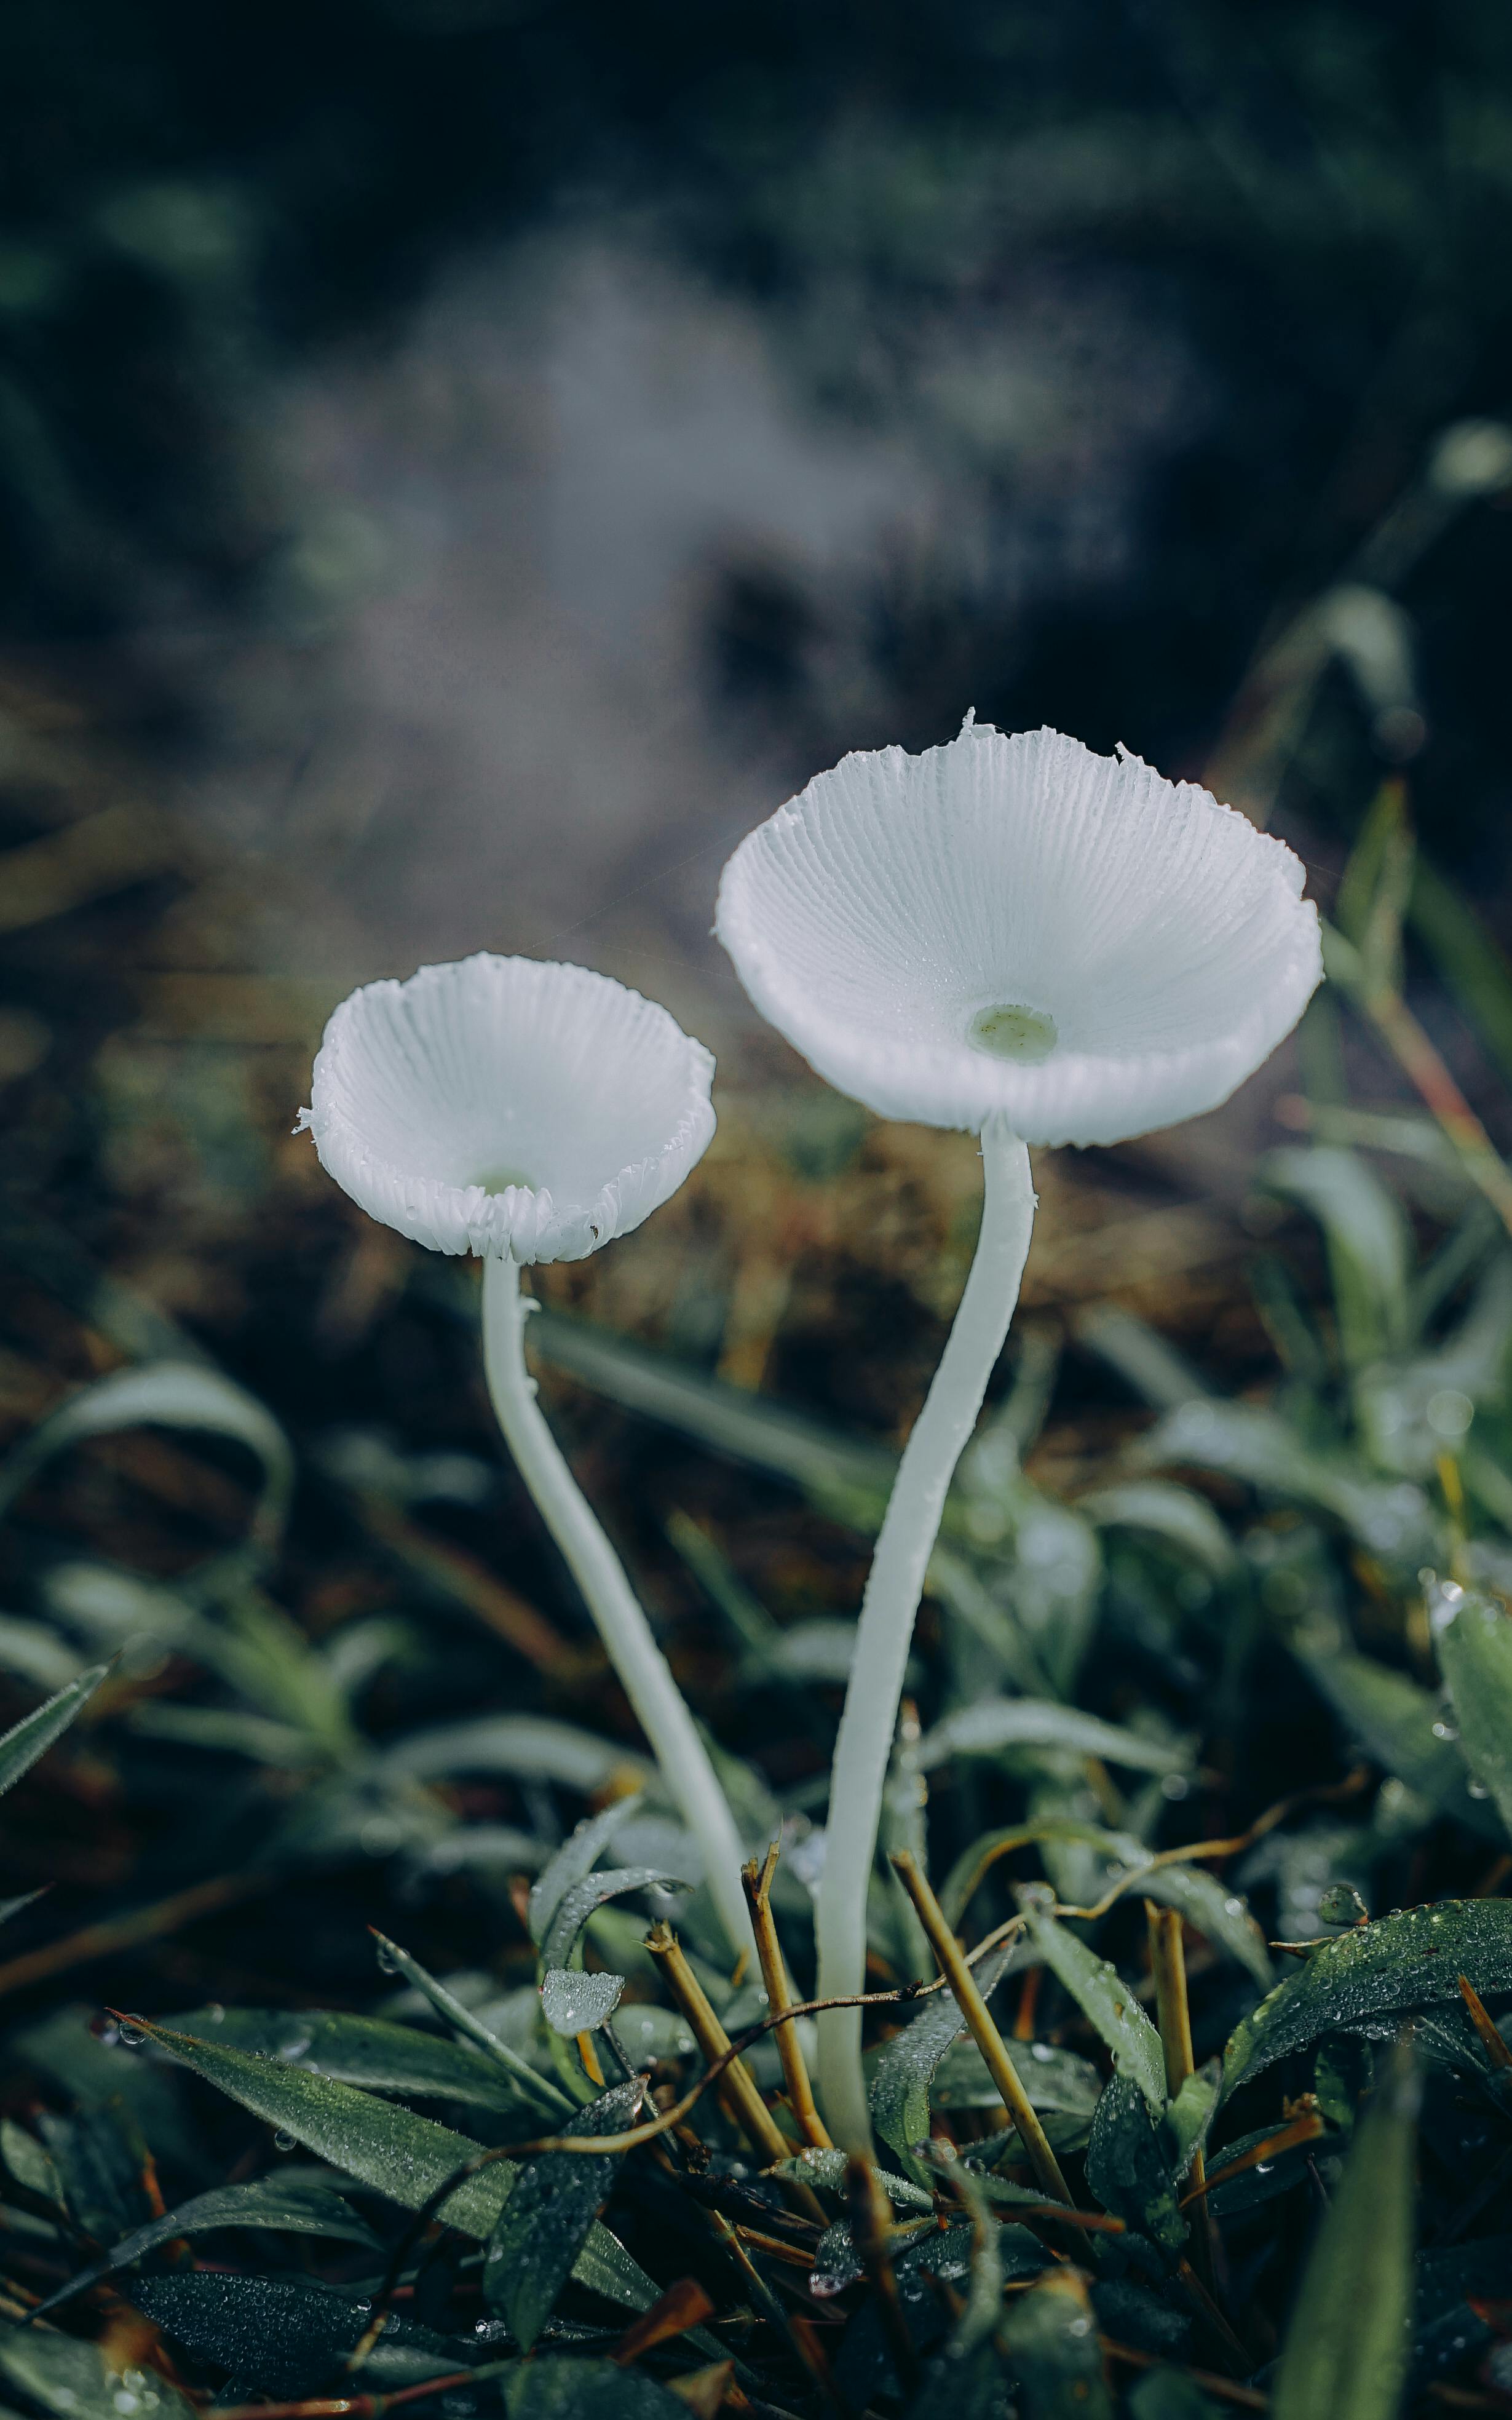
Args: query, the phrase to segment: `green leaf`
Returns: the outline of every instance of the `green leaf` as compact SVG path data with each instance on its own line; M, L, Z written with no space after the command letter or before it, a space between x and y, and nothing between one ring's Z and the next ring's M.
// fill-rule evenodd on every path
M1020 1746L1061 1747L1080 1755L1097 1757L1117 1765L1161 1774L1188 1770L1192 1761L1189 1747L1143 1737L1066 1706L1029 1699L985 1698L959 1709L926 1732L916 1750L918 1770L930 1771L958 1756L985 1756Z
M136 2019L141 2031L159 2048L276 2128L292 2135L320 2157L413 2211L484 2148L451 2130L349 2086L276 2061L200 2040ZM594 2228L575 2273L594 2290L634 2310L647 2309L658 2290L606 2229ZM440 2208L445 2223L486 2242L515 2184L518 2169L508 2160L496 2160L458 2185Z
M837 2148L808 2148L779 2163L772 2173L796 2178L817 2187L840 2194L846 2190L847 2155ZM873 2167L871 2174L896 2207L927 2211L933 2208L934 2193L909 2179Z
M117 2105L82 2109L68 2118L42 2112L37 2123L61 2178L67 2208L77 2226L96 2242L109 2242L151 2216L151 2206L143 2185L141 2143L128 2114Z
M1441 1672L1449 1690L1458 1728L1460 1751L1478 1783L1492 1798L1504 1826L1512 1833L1512 1620L1489 1596L1448 1583L1429 1590L1428 1610Z
M1149 2371L1132 2387L1127 2398L1130 2420L1220 2420L1222 2407L1210 2399L1189 2377L1175 2369L1159 2368Z
M1392 2020L1414 2009L1458 2002L1458 1976L1463 1972L1483 1999L1512 1990L1512 1900L1448 1901L1396 1914L1349 1932L1313 1951L1300 1970L1287 1978L1235 2030L1225 2051L1223 2098L1275 2060L1337 2031L1359 2031L1377 2036L1395 2029Z
M6 2326L0 2335L0 2377L62 2420L122 2420L123 2412L132 2420L194 2420L194 2407L154 2370L132 2369L128 2376L110 2368L99 2346L32 2324L23 2328Z
M0 1737L0 1793L9 1789L47 1750L73 1720L106 1676L109 1668L101 1664L83 1673Z
M1005 2410L1002 2365L995 2345L988 2341L963 2357L949 2349L932 2360L919 2391L908 2407L908 2420L1002 2420Z
M382 1777L441 1778L462 1772L501 1773L520 1780L551 1780L591 1796L626 1777L643 1783L652 1770L644 1757L572 1725L535 1715L495 1715L444 1725L411 1734L382 1753L376 1767Z
M224 2227L245 2227L304 2234L351 2242L374 2251L381 2249L378 2238L335 2192L313 2183L285 2182L274 2177L208 2191L137 2228L114 2245L106 2256L81 2272L40 2304L34 2318L43 2315L112 2273L138 2259L167 2242Z
M274 1550L282 1534L293 1491L295 1470L293 1452L280 1424L255 1397L212 1368L174 1360L117 1371L81 1390L36 1429L0 1469L0 1517L6 1512L50 1456L85 1438L147 1424L200 1431L230 1438L250 1449L263 1468L262 1491L249 1531L250 1541L265 1554Z
M1512 1082L1512 970L1496 941L1456 887L1419 855L1415 862L1409 911L1411 923L1426 944L1440 975L1494 1058L1504 1078Z
M543 1970L566 1966L582 1930L594 1911L609 1900L652 1886L667 1891L685 1892L689 1888L686 1880L654 1868L640 1866L590 1872L564 1891L547 1927L541 1945Z
M1471 1794L1463 1759L1446 1732L1437 1698L1400 1672L1371 1657L1313 1641L1311 1628L1288 1639L1291 1651L1365 1753L1430 1803L1439 1812L1500 1841L1504 1830L1494 1807Z
M483 2295L487 2307L502 2316L524 2350L530 2351L574 2270L600 2206L611 2193L623 2153L602 2155L562 2153L538 2156L525 2163L489 2241L483 2272ZM609 2089L576 2115L573 2131L586 2134L617 2134L635 2124L644 2094L644 2080L637 2078Z
M1409 1286L1412 1254L1409 1232L1400 1206L1364 1159L1338 1146L1319 1145L1308 1149L1272 1152L1260 1162L1258 1184L1304 1208L1321 1225L1327 1245L1340 1347L1348 1367L1356 1371L1404 1350L1410 1340Z
M924 2180L913 2149L929 2135L931 2079L949 2046L966 2029L958 2007L949 1989L936 1992L902 2032L883 2046L870 2085L870 2105L876 2130L912 2174ZM992 1951L973 1970L981 1995L987 2000L1012 1965L1025 1962L1010 1948Z
M567 1890L586 1877L625 1821L640 1807L643 1794L638 1792L618 1800L595 1815L580 1823L542 1870L529 1896L528 1921L532 1940L540 1947L552 1918Z
M1083 2010L1112 2053L1118 2072L1137 2084L1150 2108L1159 2116L1166 2102L1164 2055L1158 2031L1145 2014L1134 1994L1109 1962L1098 1959L1083 1941L1026 1894L1023 1900L1029 1939L1037 1951Z
M371 2306L368 2296L284 2277L179 2271L143 2273L131 2281L131 2301L182 2350L231 2372L241 2384L276 2397L302 2397L329 2387L338 2379L343 2357L354 2350L366 2325ZM475 2341L450 2337L393 2313L361 2372L367 2388L385 2393L474 2366L481 2349Z
M1094 1823L1057 1815L982 1835L957 1861L938 1896L949 1921L958 1926L985 1857L1015 1846L1067 1841L1097 1849L1105 1860L1110 1883L1119 1869L1137 1876L1130 1892L1179 1908L1192 1927L1246 1968L1263 1990L1271 1989L1276 1978L1262 1931L1242 1900L1229 1886L1201 1868L1179 1864L1151 1866L1151 1851L1135 1835L1110 1831Z
M11 2037L11 2048L27 2066L39 2069L73 2101L85 2108L112 2104L127 2108L155 2156L193 2177L204 2170L204 2149L184 2122L182 2080L173 2070L143 2058L127 2047L97 2039L90 2029L98 2009L78 2003L56 2009L39 2024L27 2026Z
M1076 1510L1101 1527L1127 1528L1154 1538L1190 1560L1211 1578L1221 1580L1230 1575L1239 1561L1235 1546L1220 1517L1206 1498L1174 1482L1152 1479L1107 1487L1078 1497Z
M553 2354L514 2366L505 2380L504 2396L508 2420L687 2420L687 2407L642 2371L621 2367L608 2358Z
M80 1678L82 1667L80 1658L49 1625L0 1614L0 1668L38 1686L55 1691Z
M1213 2216L1223 2219L1238 2216L1308 2181L1309 2161L1317 2159L1319 2145L1311 2141L1281 2151L1209 2190L1208 2206ZM1215 2168L1253 2151L1276 2133L1276 2120L1227 2142L1211 2162Z
M1402 1480L1380 1481L1341 1451L1321 1451L1273 1412L1257 1405L1204 1399L1186 1402L1165 1416L1132 1450L1131 1459L1145 1469L1181 1465L1211 1470L1246 1482L1263 1495L1327 1512L1372 1554L1400 1569L1417 1569L1434 1550L1434 1533L1427 1501L1421 1489Z
M403 1974L454 2029L480 2050L490 2064L508 2079L517 2096L530 2105L555 2117L566 2114L573 2105L550 2082L536 2073L527 2061L405 1950L385 1936L375 1933L380 1957L393 1971Z
M1395 2420L1406 2378L1412 2293L1413 2180L1418 2089L1409 2053L1402 2049L1356 2131L1343 2178L1310 2257L1284 2343L1272 2406L1273 2420Z
M567 2040L601 2028L613 2015L625 1988L625 1978L606 1972L588 1972L579 1969L549 1969L544 1977L540 1987L543 2012L547 2023L554 2033Z
M389 2020L315 2010L295 2012L216 2008L191 2011L163 2021L173 2028L205 2040L279 2060L310 2072L370 2090L453 2100L511 2115L542 2107L558 2116L570 2106L546 2079L526 2069L532 2083L529 2092L516 2080L515 2070L475 2049Z
M1103 2079L1089 2060L1047 2042L1010 2040L1006 2045L1032 2106L1043 2115L1064 2116L1090 2121L1103 2089ZM934 2107L995 2107L1001 2100L977 2044L969 2037L953 2041L935 2071L931 2096Z
M1168 2153L1160 2126L1142 2089L1128 2077L1117 2074L1101 2096L1094 2118L1087 2155L1087 2181L1104 2209L1146 2234L1170 2253L1179 2253L1187 2239L1188 2226L1179 2209Z
M633 1412L669 1425L710 1450L790 1479L806 1491L857 1499L857 1505L874 1506L875 1524L879 1525L897 1468L897 1457L883 1448L847 1439L824 1424L777 1407L770 1401L702 1375L667 1356L640 1347L568 1313L543 1309L530 1324L532 1352Z
M50 2151L13 2118L0 2117L0 2154L8 2172L22 2186L60 2211L67 2206L63 2184Z
M1113 2420L1113 2408L1104 2381L1095 2322L1085 2283L1077 2272L1066 2270L1048 2276L1015 2300L1003 2331L1010 2366L1021 2385L1024 2420Z

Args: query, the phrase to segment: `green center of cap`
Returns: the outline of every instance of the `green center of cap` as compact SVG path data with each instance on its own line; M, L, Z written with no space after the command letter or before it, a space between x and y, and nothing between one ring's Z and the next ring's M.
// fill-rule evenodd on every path
M532 1190L535 1189L530 1178L516 1171L505 1169L485 1172L473 1180L489 1195L501 1195L512 1187Z
M1047 1014L1022 1003L1001 1003L981 1008L971 1019L967 1037L974 1047L991 1056L1030 1066L1043 1063L1055 1049L1058 1037L1055 1020Z

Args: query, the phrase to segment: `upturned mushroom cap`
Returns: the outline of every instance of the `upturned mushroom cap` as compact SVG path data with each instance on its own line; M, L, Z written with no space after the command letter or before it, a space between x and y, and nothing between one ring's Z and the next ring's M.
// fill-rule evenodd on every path
M715 926L755 1005L830 1083L885 1117L975 1130L998 1112L1026 1142L1113 1143L1215 1108L1258 1065L1295 1023L1322 973L1317 909L1301 896L1304 868L1289 849L1194 784L1170 783L1127 752L1106 759L1051 729L1008 736L969 721L956 741L913 757L898 748L850 754L747 837L724 869Z
M574 966L479 954L459 962L423 968L406 982L379 981L358 989L331 1016L314 1068L312 1109L301 1112L325 1169L369 1215L434 1250L513 1258L522 1264L580 1258L640 1224L677 1189L708 1145L717 1123L709 1099L714 1059L660 1007L606 976Z

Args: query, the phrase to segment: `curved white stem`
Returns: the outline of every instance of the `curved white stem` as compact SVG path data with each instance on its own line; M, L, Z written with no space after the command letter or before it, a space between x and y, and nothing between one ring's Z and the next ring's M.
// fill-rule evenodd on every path
M885 1779L918 1606L955 1466L975 1427L989 1377L1004 1343L1017 1299L1036 1207L1026 1146L996 1118L983 1130L984 1203L976 1253L947 1345L900 1466L870 1570L832 1771L825 1860L817 1904L818 1997L847 1997L864 1990L867 1894L873 1862ZM860 2059L861 2011L823 2011L818 2018L820 2097L830 2132L844 2149L866 2155L872 2150L870 2118Z
M740 1873L744 1852L732 1814L702 1739L618 1557L579 1488L537 1404L535 1384L527 1372L523 1345L525 1315L533 1305L520 1295L518 1264L492 1255L485 1263L483 1318L486 1371L491 1401L506 1442L532 1497L586 1601L609 1654L656 1757L669 1793L704 1855L708 1886L735 1953L755 1949Z

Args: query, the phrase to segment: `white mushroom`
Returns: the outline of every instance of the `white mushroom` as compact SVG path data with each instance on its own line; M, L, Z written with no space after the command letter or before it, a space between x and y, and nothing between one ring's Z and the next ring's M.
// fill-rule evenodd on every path
M918 1602L956 1461L973 1428L1017 1297L1035 1208L1026 1144L1108 1143L1213 1109L1254 1071L1295 1023L1322 972L1317 910L1301 897L1304 870L1290 851L1193 784L1169 783L1127 752L1104 759L1054 731L1005 736L968 718L957 740L914 757L896 748L848 756L744 840L722 875L716 927L755 1004L827 1080L882 1115L981 1133L986 1193L978 1251L945 1353L904 1454L873 1559L835 1758L818 1913L819 1995L846 1998L863 1988L866 1907L884 1781ZM850 2149L866 2150L871 2132L859 2061L859 2010L822 2013L820 2081L831 2132Z
M370 1215L433 1250L483 1257L485 1362L491 1399L507 1444L589 1606L674 1802L703 1853L710 1891L736 1952L750 1946L749 1917L740 1879L743 1847L706 1749L614 1550L579 1489L539 1408L524 1357L524 1319L534 1304L519 1291L520 1265L584 1256L638 1226L679 1187L715 1131L712 1056L660 1007L609 979L578 967L482 954L360 988L332 1015L315 1066L311 1109L301 1112L326 1170Z

